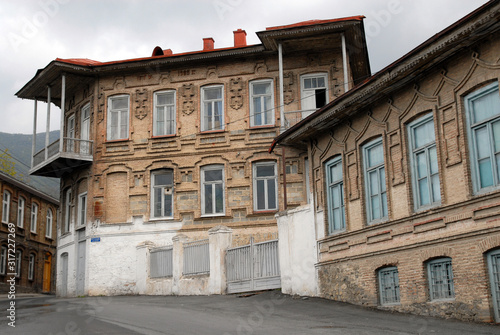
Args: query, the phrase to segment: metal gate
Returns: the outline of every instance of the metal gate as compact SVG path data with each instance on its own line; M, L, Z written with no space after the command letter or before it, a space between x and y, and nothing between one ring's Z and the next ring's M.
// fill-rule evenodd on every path
M236 293L270 289L280 288L281 284L279 260L278 247L278 240L274 240L253 244L253 238L251 238L249 245L227 249L226 256L227 293Z

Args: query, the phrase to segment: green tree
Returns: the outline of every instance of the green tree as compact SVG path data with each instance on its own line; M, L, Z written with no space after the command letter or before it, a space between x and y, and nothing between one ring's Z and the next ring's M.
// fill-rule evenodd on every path
M7 148L4 152L0 150L0 171L4 172L4 173L13 177L17 175L17 173L15 169L15 163L13 160L11 155L9 153Z

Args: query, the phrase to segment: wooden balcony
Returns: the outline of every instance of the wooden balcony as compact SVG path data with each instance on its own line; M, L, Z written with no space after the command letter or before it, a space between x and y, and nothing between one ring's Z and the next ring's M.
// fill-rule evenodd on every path
M63 138L62 151L61 148L60 139L56 140L48 146L35 153L32 162L32 167L29 172L33 175L61 178L65 174L70 173L75 169L91 164L93 160L93 141L71 138Z

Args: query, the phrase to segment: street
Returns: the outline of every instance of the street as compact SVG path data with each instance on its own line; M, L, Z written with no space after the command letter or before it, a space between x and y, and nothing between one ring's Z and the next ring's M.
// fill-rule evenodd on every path
M276 334L345 334L349 335L378 334L500 334L500 326L469 323L380 311L317 298L297 298L283 295L276 291L257 294L216 296L133 296L99 297L57 299L53 296L22 297L15 300L15 328L7 324L13 322L7 318L10 301L6 299L1 300L2 319L0 334L39 334L58 335L97 334L121 334L224 335L257 334L271 335Z

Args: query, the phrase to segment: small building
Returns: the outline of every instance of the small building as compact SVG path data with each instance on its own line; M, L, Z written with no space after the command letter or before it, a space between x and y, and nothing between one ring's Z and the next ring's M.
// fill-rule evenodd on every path
M308 200L307 156L291 149L284 153L268 153L269 143L281 132L367 78L370 74L362 16L346 18L310 21L267 29L257 33L262 44L247 45L245 30L234 30L234 46L217 49L213 38L203 38L203 50L181 53L159 47L154 48L151 56L136 59L102 62L86 59L56 59L39 71L16 95L21 98L35 100L35 126L37 121L37 101L47 102L49 116L52 103L61 108L60 139L33 154L32 174L61 178L61 218L58 230L58 295L171 294L177 279L196 280L179 271L173 285L171 279L154 279L147 264L150 250L171 247L175 241L207 240L210 229L222 225L232 229L232 247L277 238L276 212L306 204ZM203 276L196 276L202 283L181 293L186 294L214 293L203 284ZM287 193L281 192L286 182Z
M0 211L0 293L7 293L11 291L12 278L15 278L15 293L41 292L48 293L55 293L56 271L56 244L57 240L56 229L59 204L58 200L30 186L7 174L0 172L0 189L2 205Z
M273 146L301 149L311 163L312 204L281 213L278 223L280 234L280 248L298 249L299 238L282 245L283 232L314 232L317 255L316 274L318 282L318 293L321 297L389 310L475 321L500 321L500 162L499 158L500 124L500 2L490 1L417 47L407 54L281 134L275 140ZM296 280L287 284L287 290L300 294L304 291L299 273L289 269ZM289 263L299 264L305 256L296 254ZM307 257L314 259L316 255L311 252Z

